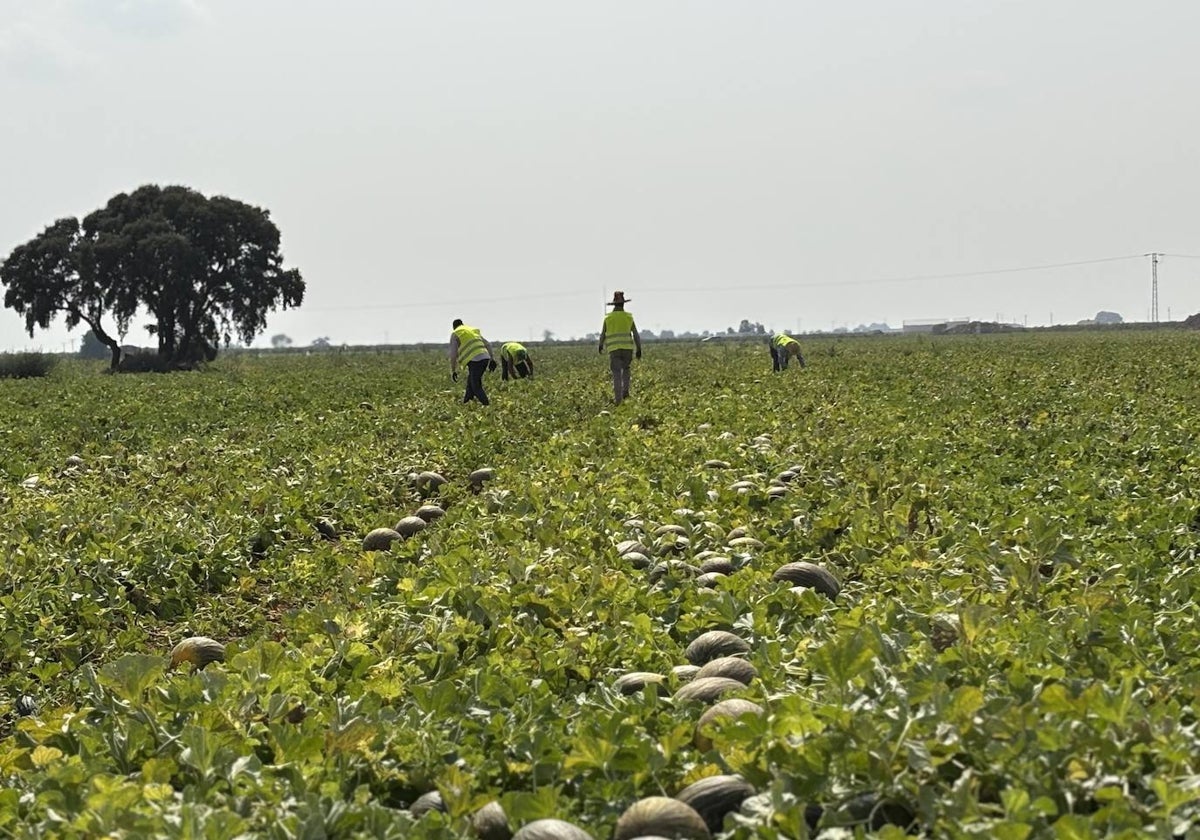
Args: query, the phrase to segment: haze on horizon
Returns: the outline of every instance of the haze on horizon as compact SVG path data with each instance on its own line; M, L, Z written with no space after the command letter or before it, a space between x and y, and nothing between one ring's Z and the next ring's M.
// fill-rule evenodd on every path
M63 215L81 216L143 183L180 184L268 208L282 233L284 256L308 281L304 306L272 315L258 345L283 332L301 346L322 335L339 344L445 340L453 317L462 317L498 341L595 332L613 289L624 289L642 328L716 331L746 319L793 331L937 317L1072 322L1104 309L1145 321L1150 305L1149 251L1172 253L1160 266L1160 318L1200 312L1200 154L1200 65L1194 51L1200 5L1186 0L1027 0L825 3L766 0L752 4L686 0L584 5L538 0L445 3L315 2L308 0L0 0L0 258ZM57 326L30 339L15 312L0 309L0 349L52 348L83 335ZM1113 258L1128 258L1009 274L975 272ZM125 341L151 343L140 326Z

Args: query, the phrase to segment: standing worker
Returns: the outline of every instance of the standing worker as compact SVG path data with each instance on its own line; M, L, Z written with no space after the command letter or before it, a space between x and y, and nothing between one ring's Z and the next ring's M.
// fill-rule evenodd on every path
M483 388L483 377L485 370L494 370L496 366L489 344L478 329L465 325L461 319L454 319L449 349L449 355L453 381L458 382L459 368L465 365L467 369L467 383L463 402L467 403L475 399L485 406L491 404Z
M532 359L527 350L523 345L517 342L506 342L501 349L501 357L502 379L505 380L528 377L532 379L534 374Z
M624 310L624 306L627 301L622 291L616 291L612 300L608 305L613 307L613 311L605 316L600 336L599 352L603 353L608 348L614 391L614 404L618 405L630 394L631 363L634 357L640 360L642 356L641 340L632 314Z
M799 342L785 333L781 332L773 335L769 343L770 350L773 363L773 371L778 372L787 369L789 356L795 356L801 368L807 367L802 355Z

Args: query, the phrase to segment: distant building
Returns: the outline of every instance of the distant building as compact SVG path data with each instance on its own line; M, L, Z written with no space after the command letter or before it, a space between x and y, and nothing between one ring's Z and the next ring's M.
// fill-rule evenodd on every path
M969 323L969 318L947 319L929 319L903 320L902 332L906 334L915 333L931 333L940 332Z

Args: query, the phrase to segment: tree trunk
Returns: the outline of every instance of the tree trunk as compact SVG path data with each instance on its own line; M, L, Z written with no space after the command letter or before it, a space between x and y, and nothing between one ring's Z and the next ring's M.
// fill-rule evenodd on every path
M74 314L88 324L97 340L109 348L111 355L110 371L117 372L120 364L121 350L120 344L106 332L100 324L99 318L91 318L76 310Z
M174 355L176 344L176 332L175 319L172 312L168 309L164 313L158 315L158 352L161 357L170 358Z
M181 340L174 349L171 359L172 366L185 366L190 367L192 360L192 353L191 348L193 343L191 333L186 325L183 330Z

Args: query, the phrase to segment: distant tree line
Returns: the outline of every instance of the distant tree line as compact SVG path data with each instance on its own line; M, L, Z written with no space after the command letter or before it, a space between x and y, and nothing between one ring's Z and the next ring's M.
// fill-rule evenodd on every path
M707 330L699 331L685 331L679 332L669 329L663 329L656 334L653 330L639 328L639 334L645 340L672 340L701 339L716 336L737 336L742 337L761 336L765 337L770 333L763 324L743 319L736 329L731 326L722 331L715 332ZM582 338L586 341L598 340L599 333L589 333Z

